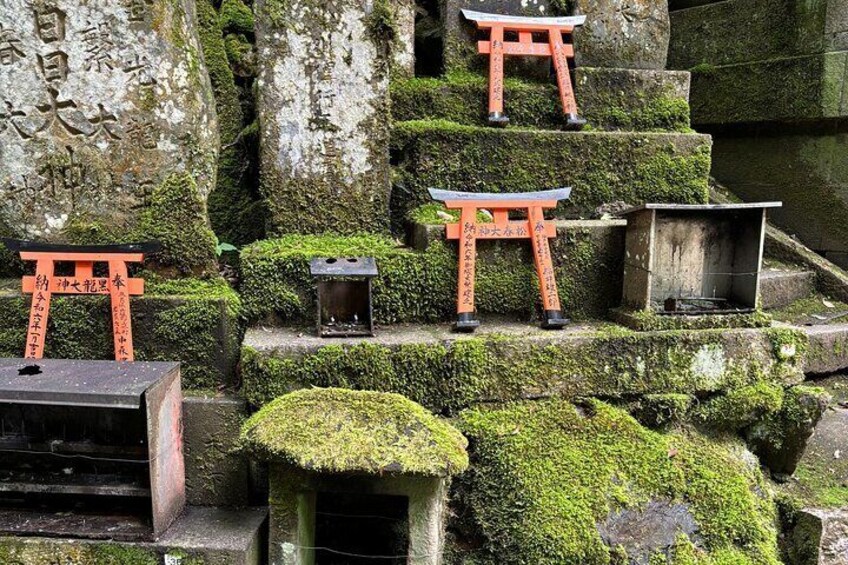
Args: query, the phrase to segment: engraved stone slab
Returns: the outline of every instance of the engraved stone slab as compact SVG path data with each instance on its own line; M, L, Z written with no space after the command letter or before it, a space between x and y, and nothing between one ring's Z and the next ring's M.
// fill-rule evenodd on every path
M289 232L312 233L330 231L346 233L387 229L390 185L389 150L389 101L388 90L391 61L391 34L381 32L373 0L336 0L318 3L305 0L258 0L257 5L257 45L260 63L258 104L261 133L261 187L270 209L269 232L275 234Z
M130 227L153 188L171 172L188 171L194 175L204 198L214 184L218 139L214 102L194 26L194 0L4 0L0 16L0 222L15 234L26 238L61 239L63 230L76 218L95 219L109 226Z

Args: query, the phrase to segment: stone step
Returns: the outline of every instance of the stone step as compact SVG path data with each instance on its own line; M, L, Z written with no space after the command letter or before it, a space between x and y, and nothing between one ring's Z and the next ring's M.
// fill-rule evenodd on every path
M711 140L705 135L676 133L596 132L571 132L465 126L444 120L396 122L392 136L392 154L395 167L391 210L394 227L400 228L409 211L429 201L427 187L483 192L518 192L568 186L573 188L571 199L560 204L557 214L566 218L585 217L601 204L620 200L634 205L650 201L688 203L705 203L708 198Z
M214 389L233 383L235 366L242 332L239 323L241 304L239 297L225 281L206 281L183 279L148 284L144 295L132 298L132 321L136 360L180 361L182 365L182 389ZM45 357L77 359L114 359L110 305L108 296L58 296L53 298L49 315L50 327L46 339ZM0 279L0 317L4 324L4 330L0 335L0 357L19 357L23 355L29 312L30 297L20 295L20 280Z
M596 396L619 398L651 393L703 394L757 379L758 374L785 384L801 381L805 333L788 328L732 329L691 331L637 332L600 322L574 324L561 331L544 331L534 325L485 319L474 336L452 333L449 324L380 326L374 338L320 339L308 328L251 328L246 335L242 357L242 396L257 407L290 390L310 386L330 386L398 392L434 410L455 409L483 400L506 400L553 395L569 397Z
M689 132L689 74L685 72L629 69L580 68L575 69L575 94L580 111L592 130L664 131ZM439 78L419 78L394 81L391 86L392 114L396 121L423 120L447 120L466 125L488 126L488 78L482 74L461 73ZM532 82L514 78L505 78L505 110L512 126L554 130L564 128L564 118L557 86L552 80Z
M375 256L379 272L374 284L374 316L379 323L450 321L455 318L457 268L456 242L445 243L436 235L444 226L422 226L413 230L417 251L397 247L391 240L375 237L340 238L329 236L295 236L256 243L242 251L242 296L245 312L250 319L272 325L296 322L313 323L316 309L316 287L307 265L311 258L345 255ZM557 237L550 242L560 296L567 315L580 319L605 317L609 309L620 305L623 272L624 222L620 220L597 220L593 221L557 221ZM483 242L478 247L476 305L483 316L498 314L529 321L540 311L538 284L528 242Z
M47 563L61 563L65 565L149 565L161 563L168 555L172 559L166 563L181 565L261 565L265 547L267 509L263 507L234 510L215 508L187 507L185 511L158 541L150 543L134 542L103 542L64 538L0 537L0 557L3 563L13 563L17 565L43 565Z
M807 297L815 290L816 282L816 276L813 271L805 270L790 270L782 268L764 268L761 274L760 281L760 307L764 309L772 309L784 307L797 300Z

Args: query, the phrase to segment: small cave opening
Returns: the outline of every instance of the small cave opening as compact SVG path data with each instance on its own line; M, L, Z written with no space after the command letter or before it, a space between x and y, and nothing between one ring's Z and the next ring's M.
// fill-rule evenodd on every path
M443 36L439 0L416 0L415 31L415 76L434 77L441 75L444 67L443 56Z
M407 497L400 496L346 493L318 492L316 501L315 560L316 565L372 565L377 562L390 565L406 565L409 542L409 501Z

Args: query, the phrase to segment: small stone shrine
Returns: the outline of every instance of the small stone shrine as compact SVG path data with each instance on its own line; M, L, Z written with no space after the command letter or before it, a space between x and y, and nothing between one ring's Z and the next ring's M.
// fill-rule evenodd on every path
M195 27L193 0L91 0L7 0L0 15L0 198L3 202L0 219L15 236L55 240L74 219L97 220L107 227L130 228L155 187L170 173L182 171L192 174L204 199L214 185L218 144L217 122L212 95Z

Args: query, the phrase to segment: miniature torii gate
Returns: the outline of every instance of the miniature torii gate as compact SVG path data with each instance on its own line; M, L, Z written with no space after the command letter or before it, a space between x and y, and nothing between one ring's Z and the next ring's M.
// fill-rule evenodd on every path
M35 276L24 276L22 280L22 292L33 295L27 332L25 358L38 359L43 357L51 297L55 294L78 295L110 295L115 357L117 361L134 361L134 355L130 311L129 296L144 294L144 279L128 277L127 263L142 262L145 254L154 253L162 247L157 243L146 243L119 245L81 246L57 244L45 244L4 238L3 242L10 251L19 252L23 261L36 261ZM73 262L75 273L71 276L54 276L56 262ZM106 277L94 277L94 263L107 263L108 272Z
M489 55L489 122L495 125L504 126L509 121L503 110L503 88L504 56L540 56L552 58L556 74L561 100L566 118L566 125L571 128L578 129L587 123L585 119L579 117L569 72L568 59L574 57L573 45L563 42L563 34L571 34L576 26L582 25L585 21L586 16L558 17L521 17L484 13L463 9L462 13L466 19L474 21L478 29L490 30L490 39L478 41L478 53ZM548 33L548 43L533 42L533 33ZM518 33L518 41L504 41L504 34L508 31Z
M475 318L474 290L476 257L476 240L481 239L531 239L535 266L539 280L544 312L543 329L561 328L569 322L563 318L548 239L556 236L555 223L544 220L543 209L556 207L558 201L570 198L571 188L562 188L545 191L521 193L472 193L451 191L429 188L431 199L444 202L447 208L461 210L459 223L446 225L446 238L459 240L459 267L457 309L458 318L454 328L458 331L470 332L480 325ZM477 223L477 213L480 208L492 211L493 221L489 223ZM527 220L510 220L508 216L510 210L526 210Z

